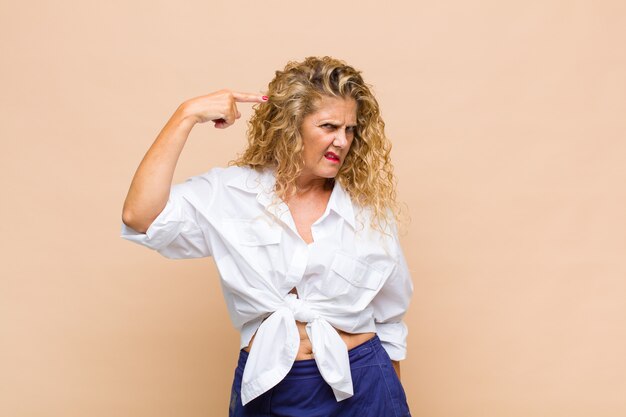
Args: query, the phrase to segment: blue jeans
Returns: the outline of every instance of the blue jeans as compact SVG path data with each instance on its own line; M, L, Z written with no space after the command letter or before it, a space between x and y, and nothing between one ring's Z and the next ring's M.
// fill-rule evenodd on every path
M240 399L241 381L248 353L241 349L232 387L229 411L229 417L318 417L340 416L345 417L405 417L410 415L405 393L387 353L377 335L373 338L349 350L350 365L354 391L354 396L337 403L330 386L323 380L314 359L295 361L290 371L282 381L268 391L243 406Z

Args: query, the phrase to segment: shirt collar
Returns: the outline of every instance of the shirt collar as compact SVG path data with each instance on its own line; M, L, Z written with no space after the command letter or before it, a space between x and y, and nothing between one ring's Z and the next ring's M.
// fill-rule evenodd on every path
M276 179L274 173L276 168L268 167L260 172L252 168L245 169L240 175L237 175L225 183L229 186L257 195L257 200L267 209L269 209L274 197L274 188ZM355 221L354 210L351 198L339 181L336 181L328 203L327 211L332 210L342 217L354 230L355 226ZM280 203L271 211L280 218L289 210L281 200Z

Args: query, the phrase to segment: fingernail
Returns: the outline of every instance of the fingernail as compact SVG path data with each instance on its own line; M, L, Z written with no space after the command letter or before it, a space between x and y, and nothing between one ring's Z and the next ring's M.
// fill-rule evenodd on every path
M267 101L268 100L268 96L262 96L262 99Z

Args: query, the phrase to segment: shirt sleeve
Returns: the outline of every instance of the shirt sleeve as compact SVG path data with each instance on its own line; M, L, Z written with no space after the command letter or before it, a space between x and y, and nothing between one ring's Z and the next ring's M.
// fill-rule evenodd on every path
M395 265L389 277L379 292L372 301L376 331L385 349L392 360L397 361L406 359L408 329L403 319L409 305L414 289L409 269L397 236L397 229L394 224L393 237L393 245L395 252Z
M212 256L210 242L207 238L207 223L200 213L200 209L210 210L215 198L216 176L215 169L204 174L192 177L182 183L173 185L170 190L170 194L165 207L148 228L145 233L139 233L124 223L121 224L121 237L154 250L166 257L172 259L198 258Z

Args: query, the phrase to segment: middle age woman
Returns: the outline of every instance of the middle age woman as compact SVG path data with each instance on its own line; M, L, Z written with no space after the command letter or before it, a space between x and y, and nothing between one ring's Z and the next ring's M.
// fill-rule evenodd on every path
M270 83L265 97L226 89L185 101L176 111L142 161L134 177L124 206L122 237L154 249L168 258L213 257L219 270L224 295L232 321L241 333L240 354L232 388L229 416L291 415L304 416L410 416L400 377L399 361L405 358L407 329L403 320L414 288L399 241L396 223L395 180L389 154L391 148L376 99L358 71L342 61L329 57L310 57L301 62L289 62ZM213 121L218 129L228 128L241 116L236 103L258 102L248 130L248 148L226 168L216 167L172 187L171 183L175 166L193 125Z

